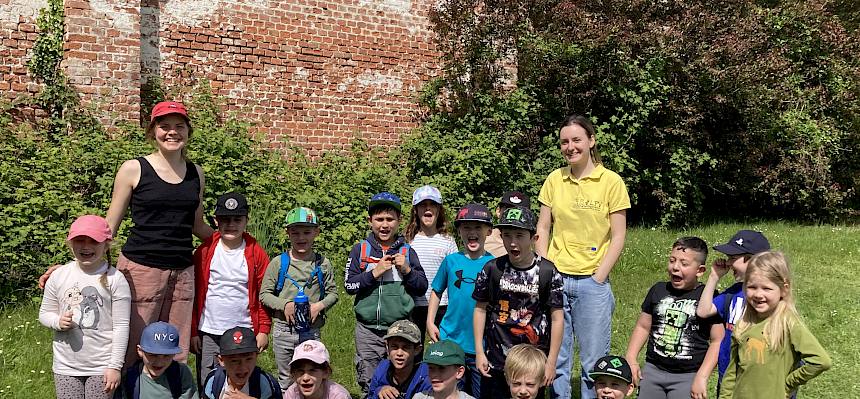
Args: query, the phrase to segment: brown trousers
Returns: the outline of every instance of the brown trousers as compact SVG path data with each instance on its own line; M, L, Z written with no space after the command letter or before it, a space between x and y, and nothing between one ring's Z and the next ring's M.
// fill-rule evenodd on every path
M120 253L116 268L125 275L129 285L132 297L129 330L129 341L124 368L131 366L139 359L137 349L143 329L149 324L158 321L165 321L177 327L180 334L180 346L182 351L174 356L175 360L185 363L188 357L194 296L194 267L190 266L184 269L160 269L139 264L129 260Z

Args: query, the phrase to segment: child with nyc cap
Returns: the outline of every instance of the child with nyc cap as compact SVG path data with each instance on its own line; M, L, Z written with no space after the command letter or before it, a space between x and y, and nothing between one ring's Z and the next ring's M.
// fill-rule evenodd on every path
M291 377L294 383L286 389L284 395L284 399L350 399L350 394L344 387L330 380L332 372L328 350L322 342L315 340L308 340L298 345L295 349L292 360L289 365Z
M201 396L206 399L247 399L251 398L266 399L282 399L282 391L275 378L264 371L257 366L258 351L254 332L246 327L234 327L224 332L220 341L219 367L213 370L205 379Z
M471 203L466 205L458 211L454 223L463 244L463 249L444 258L431 286L432 290L426 323L426 327L431 341L435 342L441 339L448 339L456 343L465 353L466 370L463 380L463 390L471 396L480 396L480 388L481 374L475 366L475 353L472 317L476 302L472 297L477 276L487 262L494 257L485 251L484 243L492 228L492 217L488 208L482 204ZM450 299L447 309L438 328L435 322L442 295L446 291Z
M388 399L411 398L418 393L432 388L428 374L428 364L416 362L417 357L422 351L420 331L414 323L408 320L401 320L396 322L387 330L387 334L383 337L385 341L388 357L379 364L370 382L367 399Z
M123 382L123 397L127 399L170 399L174 398L187 399L194 399L198 398L197 386L194 382L192 374L187 365L174 360L174 355L181 352L180 344L180 335L178 330L174 325L161 321L150 324L143 329L140 342L137 346L137 354L141 359L128 369Z
M296 327L296 312L295 299L299 292L303 292L308 300L310 311L310 330L305 337L319 340L321 330L325 322L325 312L337 303L338 299L333 267L328 258L314 250L315 239L320 234L319 219L315 211L305 207L298 207L289 211L286 217L286 229L291 247L285 252L273 258L267 268L262 284L260 298L265 307L272 312L273 322L273 347L280 385L285 388L292 384L290 366L295 348L301 341ZM284 272L281 279L282 268Z
M218 230L194 251L195 283L195 298L190 341L191 351L197 355L197 375L199 387L217 363L217 356L221 350L219 344L223 332L236 326L250 327L256 332L255 339L258 350L262 351L268 344L268 334L271 328L271 319L259 300L260 288L269 258L266 252L247 231L249 208L246 197L238 193L227 193L217 198L214 215Z
M462 349L454 342L450 340L441 340L430 345L424 358L424 362L428 364L428 373L432 389L418 393L412 397L418 399L476 399L470 395L458 389L458 381L463 378L465 371L465 355Z
M414 303L413 297L424 295L428 282L416 253L398 232L401 216L401 201L396 195L383 191L371 197L368 208L368 221L371 231L365 240L355 244L350 252L346 275L345 288L348 294L354 295L356 364L357 382L367 394L370 381L378 365L386 353L386 343L383 337L388 329L396 321L409 319ZM420 341L420 332L416 341Z
M724 326L725 333L719 349L717 395L719 395L722 379L730 362L731 344L731 339L734 327L741 319L745 305L745 298L743 286L748 263L752 256L770 250L770 244L767 238L760 232L748 230L740 230L731 237L728 242L712 247L717 251L727 256L727 259L714 260L707 282L700 298L696 313L699 318L718 317ZM730 268L733 274L734 284L718 295L714 296L719 280L728 273Z
M708 379L716 364L720 342L723 337L723 329L718 320L711 318L697 318L696 308L704 286L697 280L704 272L708 249L705 241L696 237L682 237L673 243L667 266L670 281L656 283L651 288L642 303L640 316L632 333L625 356L631 368L634 381L640 381L639 394L641 398L694 399L705 399ZM644 368L638 365L638 353L647 342Z
M594 381L596 398L599 399L622 399L632 394L635 388L633 382L633 378L631 369L628 363L623 357L611 355L608 355L598 360L592 369L589 373L589 377Z
M532 399L544 397L544 386L547 357L543 351L533 345L527 344L517 344L508 351L504 367L504 373L511 398L518 399Z
M476 352L476 364L478 371L482 373L481 398L509 398L510 392L505 386L504 365L508 352L514 345L525 343L533 345L544 351L548 359L544 366L544 380L540 382L545 386L553 382L563 331L563 313L562 280L552 262L535 253L534 246L537 237L534 213L528 208L509 208L497 224L507 251L507 255L489 261L478 275L473 296L477 303L473 314L473 330Z

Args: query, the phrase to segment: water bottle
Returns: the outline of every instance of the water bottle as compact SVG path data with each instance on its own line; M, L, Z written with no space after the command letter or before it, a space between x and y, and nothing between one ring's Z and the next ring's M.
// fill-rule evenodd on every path
M310 306L308 298L303 291L299 291L294 299L295 307L295 329L299 336L299 343L309 340L314 339L313 335L311 332L311 321Z

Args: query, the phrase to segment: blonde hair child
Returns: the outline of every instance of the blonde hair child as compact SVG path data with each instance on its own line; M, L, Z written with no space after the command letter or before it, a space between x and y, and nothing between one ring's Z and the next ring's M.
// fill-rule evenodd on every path
M53 367L56 395L58 399L77 399L110 398L120 382L120 374L128 342L130 302L130 289L125 277L109 264L105 257L108 252L112 234L105 218L93 215L79 217L71 226L66 241L76 259L58 268L48 278L39 313L39 323L54 330L53 349Z
M781 252L768 251L752 256L746 268L744 290L747 298L743 317L736 327L732 337L731 360L722 383L720 398L784 398L816 376L831 367L831 359L803 322L795 307L792 291L792 281L788 262Z
M511 397L522 399L531 399L542 397L541 392L545 375L545 367L547 360L546 354L538 348L529 344L519 344L512 347L508 352L504 367L504 372L510 391Z

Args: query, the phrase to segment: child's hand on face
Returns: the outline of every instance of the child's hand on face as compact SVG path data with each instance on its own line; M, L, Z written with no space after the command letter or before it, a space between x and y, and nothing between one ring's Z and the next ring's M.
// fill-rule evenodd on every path
M321 302L316 302L310 305L311 323L315 322L317 318L325 308L325 305Z
M718 278L722 278L725 274L726 275L730 267L725 259L718 259L713 262L711 270Z
M294 324L295 322L295 303L291 301L291 302L286 303L284 307L284 313L285 319L288 324Z
M384 255L372 270L373 277L377 279L382 276L385 272L389 271L394 265L393 260L395 256L389 255Z
M224 394L221 398L226 399L253 399L253 397L247 395L231 386L232 387L228 387Z
M379 399L397 399L400 393L397 389L391 386L385 386L380 389L378 396Z
M59 329L62 331L66 331L70 329L74 326L74 322L72 320L73 313L70 309L60 316L59 323Z
M114 390L118 388L120 379L120 371L115 369L107 368L103 372L104 378L104 392L107 393L113 392Z

